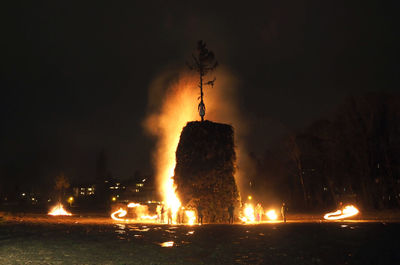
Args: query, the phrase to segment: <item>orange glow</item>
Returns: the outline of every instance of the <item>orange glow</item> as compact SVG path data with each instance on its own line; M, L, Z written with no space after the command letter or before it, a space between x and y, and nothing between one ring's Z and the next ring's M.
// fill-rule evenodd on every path
M357 215L359 212L359 211L356 207L352 205L348 205L343 208L343 210L340 210L340 209L334 212L328 213L324 215L324 219L329 220L336 220L343 219Z
M71 216L72 214L66 211L61 203L58 204L52 208L48 214L48 215L57 216Z
M275 210L273 209L270 210L266 212L266 216L267 216L269 220L273 221L277 220L278 217Z

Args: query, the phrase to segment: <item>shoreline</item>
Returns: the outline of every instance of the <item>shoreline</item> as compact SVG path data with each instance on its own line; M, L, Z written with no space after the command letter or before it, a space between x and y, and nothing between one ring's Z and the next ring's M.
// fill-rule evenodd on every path
M34 223L65 224L94 224L92 225L100 224L108 225L117 224L138 224L161 225L168 225L168 224L149 221L133 221L129 220L125 221L114 221L109 215L96 213L78 214L74 214L71 216L51 216L46 214L28 213L18 213L0 212L0 223ZM400 223L400 211L392 212L389 213L385 211L386 212L372 212L362 213L352 218L337 220L323 220L323 214L292 214L288 216L287 223L347 223L373 223L377 222L390 223ZM248 223L246 225L275 224L283 224L283 220L277 220L275 221L267 221ZM221 225L226 223L205 223L205 225ZM234 225L245 225L241 222L235 222ZM188 225L186 224L171 224L174 225Z

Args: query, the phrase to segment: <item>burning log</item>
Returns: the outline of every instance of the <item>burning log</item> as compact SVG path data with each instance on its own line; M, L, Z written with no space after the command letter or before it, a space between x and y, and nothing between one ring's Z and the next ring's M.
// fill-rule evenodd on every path
M234 148L234 139L233 128L229 125L207 121L201 122L194 121L186 124L182 131L176 153L176 163L174 179L176 186L176 192L183 206L194 209L201 209L204 219L208 222L226 222L228 219L228 206L233 205L237 210L239 207L239 195L234 177L235 170L236 156Z

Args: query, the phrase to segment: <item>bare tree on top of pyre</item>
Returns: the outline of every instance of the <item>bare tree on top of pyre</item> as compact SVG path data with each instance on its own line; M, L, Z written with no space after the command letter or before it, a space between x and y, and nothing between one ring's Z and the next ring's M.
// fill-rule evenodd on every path
M198 110L201 117L201 121L204 121L205 110L205 106L203 98L203 85L209 85L213 86L216 79L214 76L213 80L207 81L204 80L205 76L210 72L216 69L218 62L216 61L214 53L206 47L206 43L201 40L197 42L197 49L196 54L192 54L192 58L191 62L187 64L190 70L194 70L199 73L200 79L199 83L200 93L200 102L198 106Z

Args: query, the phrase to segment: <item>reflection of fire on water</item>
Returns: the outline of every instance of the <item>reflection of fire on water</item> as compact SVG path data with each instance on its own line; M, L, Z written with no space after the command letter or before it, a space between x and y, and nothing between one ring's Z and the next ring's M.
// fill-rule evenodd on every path
M163 247L173 247L174 243L173 241L166 241L168 242L164 242L160 244L162 248Z
M343 208L343 210L338 210L334 212L328 213L324 215L324 219L329 220L335 220L344 219L353 216L357 215L359 212L359 211L356 207L352 205L348 205Z
M58 204L52 208L48 214L48 215L57 216L71 216L72 214L68 212L64 209L62 204L60 203Z

